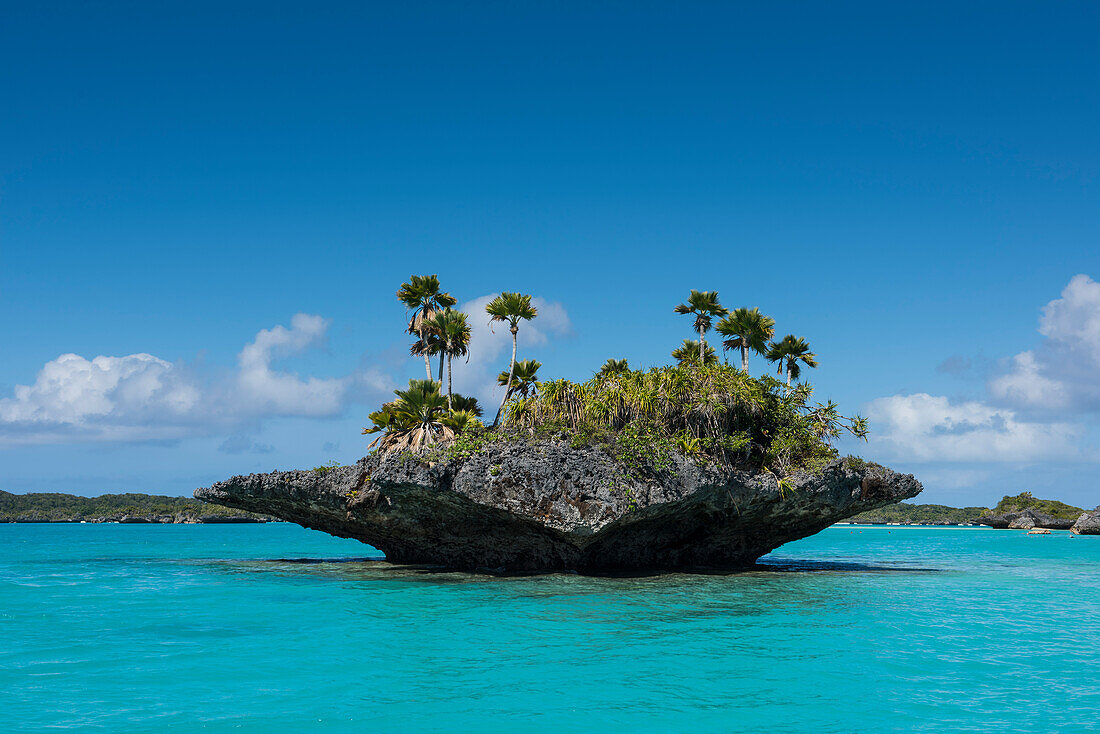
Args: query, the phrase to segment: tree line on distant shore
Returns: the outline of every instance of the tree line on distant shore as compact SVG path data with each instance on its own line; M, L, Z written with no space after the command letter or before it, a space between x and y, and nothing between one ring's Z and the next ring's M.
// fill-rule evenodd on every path
M233 517L257 520L273 520L274 518L202 502L193 498L161 496L136 493L112 494L89 497L60 493L39 493L15 494L0 490L0 522L74 522L119 521L125 518L156 522L202 521L206 519L223 520Z

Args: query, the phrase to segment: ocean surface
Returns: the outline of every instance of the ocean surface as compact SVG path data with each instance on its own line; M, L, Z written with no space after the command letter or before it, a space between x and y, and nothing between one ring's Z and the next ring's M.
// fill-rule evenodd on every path
M983 529L837 526L766 556L759 571L732 575L664 575L642 578L592 578L569 575L515 578L410 571L388 566L371 547L289 525L4 525L0 531L0 731L410 732L455 731L1075 732L1100 730L1100 538Z

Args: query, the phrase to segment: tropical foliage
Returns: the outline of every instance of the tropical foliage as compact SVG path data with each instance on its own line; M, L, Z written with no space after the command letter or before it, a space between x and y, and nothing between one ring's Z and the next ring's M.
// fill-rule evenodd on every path
M439 352L446 358L447 366L447 401L449 409L453 409L452 380L452 362L453 358L467 355L472 333L471 328L468 323L466 314L446 307L442 312L437 312L426 323L427 328L432 332L433 338L437 340L439 347Z
M411 313L406 332L419 336L419 351L415 344L413 353L424 357L427 380L431 380L432 376L429 357L433 354L438 354L439 350L432 351L428 330L425 325L439 310L456 305L457 300L448 293L441 291L438 276L433 274L425 276L411 276L409 282L403 283L395 295Z
M490 318L490 325L495 322L507 322L512 336L512 354L509 369L509 377L505 385L505 393L492 425L497 425L502 411L512 391L512 383L516 361L517 347L517 339L520 321L534 319L537 315L537 310L532 304L532 299L530 295L508 292L504 292L486 305L486 311Z
M777 374L786 374L786 386L790 386L792 378L797 379L800 375L800 363L812 368L817 368L816 355L811 351L806 341L793 335L787 335L779 343L773 343L767 352L766 356L769 361L778 364Z
M701 360L706 356L706 332L710 330L713 318L725 316L729 311L720 305L717 291L703 291L691 290L687 303L682 303L676 306L674 311L679 314L689 314L695 316L693 325L699 336L699 342L702 346L702 352L696 356Z
M708 365L717 363L718 359L714 349L704 343L705 352L701 360L700 355L700 342L693 340L684 340L683 345L672 351L671 356L678 361L681 365L691 363Z
M609 358L599 371L599 375L610 375L628 372L630 368L626 359L619 359Z
M611 448L625 466L663 472L674 464L673 454L726 466L745 465L762 466L784 476L797 468L816 469L837 456L831 444L844 433L865 439L869 427L861 416L842 416L836 403L811 401L813 389L807 382L794 385L804 367L817 367L817 357L804 339L790 334L775 343L775 321L757 308L740 307L730 311L720 303L717 291L691 291L687 301L675 307L675 313L692 316L691 327L699 339L687 339L671 353L677 365L632 371L626 359L608 359L591 380L581 383L539 377L540 361L518 358L518 333L523 323L539 316L531 295L504 291L485 306L490 326L506 325L513 339L509 365L496 376L504 395L489 429L481 423L482 410L476 399L453 392L453 360L470 354L472 332L467 315L453 308L457 299L442 290L437 275L412 276L396 294L411 314L406 330L415 337L409 351L424 358L427 380L411 380L407 389L394 391L396 398L369 415L372 425L364 434L379 434L371 445L382 451L412 451L426 457L444 449L447 455L466 456L493 440L522 440L524 436L556 434L578 445L594 442ZM705 338L712 327L723 337L722 349L740 351L740 369L721 362ZM749 353L765 356L786 380L748 375ZM430 357L440 356L439 379L432 379Z
M715 326L715 330L724 337L723 349L737 349L741 351L742 370L748 373L748 356L750 351L763 355L767 353L770 341L774 335L775 320L761 313L758 308L742 308L736 309L724 318Z
M1045 500L1034 497L1031 492L1023 492L1015 496L1004 496L992 510L994 514L1004 514L1012 512L1021 512L1026 509L1044 513L1060 519L1076 519L1084 510L1078 507L1069 505L1055 500Z
M465 411L462 419L453 418L456 414L448 408L447 399L440 393L441 383L430 380L412 380L406 390L395 390L397 400L384 404L380 410L369 414L373 427L363 429L364 434L383 433L370 444L384 451L409 450L414 451L427 448L437 443L455 438L456 425L460 425L459 430L468 426L469 419L477 420L473 413Z
M510 394L506 394L505 401L513 395L527 397L537 391L538 379L537 373L542 364L533 359L517 361L514 366L511 381ZM498 376L497 381L498 385L508 388L510 376L508 372L501 372Z
M755 379L728 365L699 366L696 362L678 366L597 376L583 384L559 379L540 383L538 394L513 400L504 422L505 427L533 432L557 431L576 436L602 437L627 429L674 442L683 452L728 466L751 461L783 474L799 467L815 468L837 457L830 442L844 432L863 438L867 431L864 419L839 415L834 404L811 403L812 387L804 384L788 391L782 383L770 378Z

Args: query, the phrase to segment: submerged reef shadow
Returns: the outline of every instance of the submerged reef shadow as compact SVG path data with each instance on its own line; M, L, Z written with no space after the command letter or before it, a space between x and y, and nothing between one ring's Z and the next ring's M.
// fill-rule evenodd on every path
M732 569L643 570L592 572L562 571L546 572L510 572L499 569L458 570L442 566L390 563L382 557L361 557L313 558L306 557L261 559L210 559L218 566L234 571L293 572L297 566L329 567L334 574L346 578L414 578L443 583L498 579L535 579L541 577L566 577L617 580L666 579L676 577L740 577L827 573L846 574L891 574L940 573L942 569L927 567L803 559L782 559L760 562L748 568Z

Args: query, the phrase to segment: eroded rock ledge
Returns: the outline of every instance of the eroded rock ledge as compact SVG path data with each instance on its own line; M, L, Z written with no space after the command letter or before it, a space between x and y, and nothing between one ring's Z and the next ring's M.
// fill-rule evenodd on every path
M734 570L749 567L762 555L783 544L813 534L846 517L915 496L923 489L916 479L876 465L835 462L819 475L796 474L781 485L772 473L702 469L686 459L677 459L672 469L644 479L628 477L613 458L597 448L573 448L563 442L501 443L465 459L425 465L411 459L372 456L326 472L296 471L240 476L194 491L198 499L274 516L341 537L355 538L382 550L391 562L516 573L574 570L585 573L699 569Z

